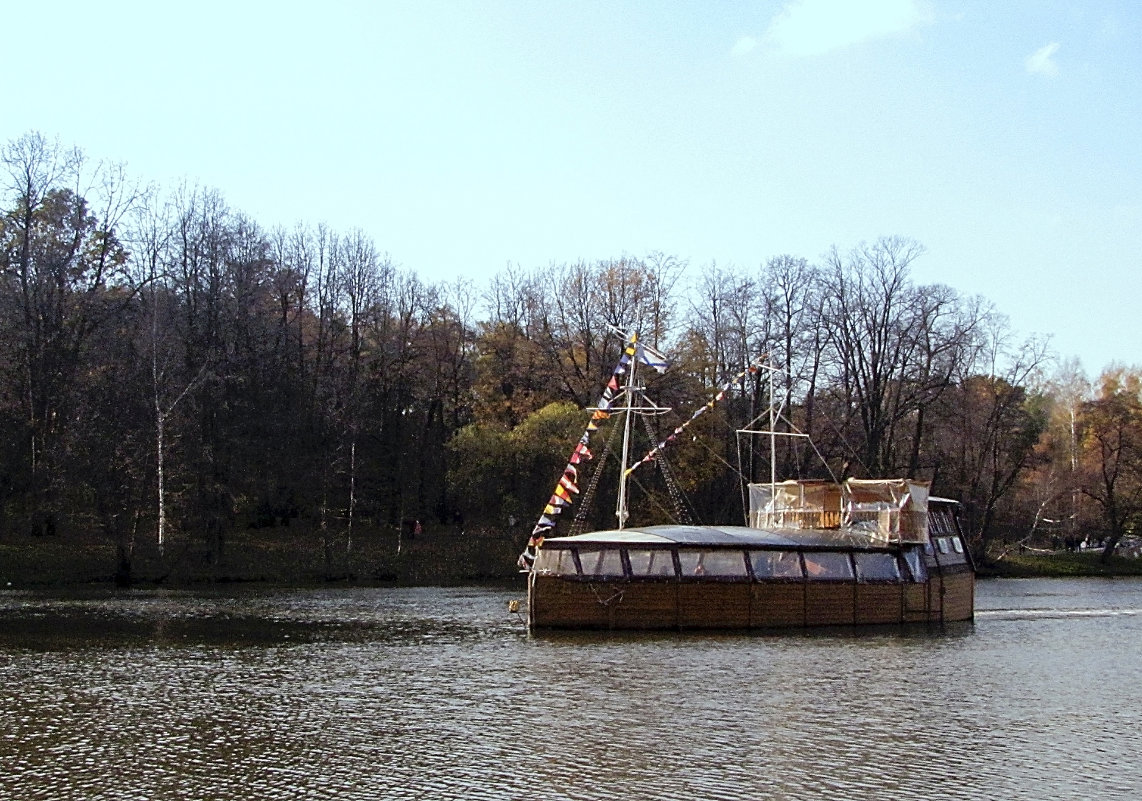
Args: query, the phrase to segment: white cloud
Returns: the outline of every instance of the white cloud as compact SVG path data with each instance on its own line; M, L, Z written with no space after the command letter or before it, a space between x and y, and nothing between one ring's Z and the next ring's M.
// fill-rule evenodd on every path
M756 39L750 36L743 36L736 42L731 50L731 55L735 57L740 57L744 56L756 48L758 43Z
M922 4L923 0L791 0L772 20L765 36L779 51L789 55L806 56L818 55L838 48L868 40L906 32L931 21L931 15Z
M1059 69L1054 57L1060 46L1058 42L1052 42L1038 50L1025 60L1027 73L1051 76L1057 75Z

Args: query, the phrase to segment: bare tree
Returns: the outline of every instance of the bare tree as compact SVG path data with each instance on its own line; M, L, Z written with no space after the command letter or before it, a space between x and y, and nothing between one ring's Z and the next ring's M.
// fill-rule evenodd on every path
M0 154L7 178L5 187L16 207L4 217L0 232L4 303L10 311L6 363L15 372L8 377L19 387L27 433L22 444L31 491L32 529L41 532L55 525L48 494L61 473L50 466L55 453L66 441L72 415L67 407L78 399L73 394L93 333L128 307L138 289L126 273L127 252L120 239L120 224L138 195L119 166L98 165L87 171L81 151L64 149L37 133L29 133L5 146Z
M1047 426L1048 412L1046 399L1037 387L1039 373L1047 358L1044 342L1032 339L1014 348L1004 347L1007 327L997 327L992 331L986 351L1002 357L983 362L984 372L961 372L941 403L937 415L945 442L937 463L945 470L944 481L965 505L969 539L980 557L987 557L989 549L997 534L996 525L1001 512L1013 509L1012 493L1041 458L1036 448Z
M151 191L139 207L135 222L134 260L139 280L147 286L149 315L150 399L154 414L155 460L155 537L160 555L164 553L168 537L167 494L168 420L175 409L191 390L204 373L205 365L197 376L172 391L169 386L172 379L171 372L180 366L181 360L176 364L174 339L171 324L176 312L171 307L173 298L166 269L170 258L169 250L173 231L169 205L158 198L157 193Z
M828 255L824 323L831 330L830 369L842 401L840 429L860 434L853 452L866 475L879 476L918 469L926 410L946 391L958 369L974 359L976 339L986 311L974 304L964 304L954 291L940 285L916 287L910 279L910 266L923 252L923 246L912 240L894 237L857 247L845 258L835 249ZM905 428L912 441L907 458L900 451L907 438L899 427L911 418L911 425Z
M822 279L820 270L802 258L783 255L770 259L763 268L760 283L765 288L766 314L773 331L768 347L772 362L784 375L778 396L785 415L793 415L795 404L800 407L800 429L811 437L814 433L814 404L824 351L829 340L827 327L822 324ZM811 449L798 449L798 440L785 437L783 472L787 475L800 475L809 468L809 460L813 458Z
M690 306L688 344L691 355L691 366L700 369L703 384L714 386L726 376L734 374L768 348L770 338L765 311L768 298L756 280L719 267L714 262L701 270Z

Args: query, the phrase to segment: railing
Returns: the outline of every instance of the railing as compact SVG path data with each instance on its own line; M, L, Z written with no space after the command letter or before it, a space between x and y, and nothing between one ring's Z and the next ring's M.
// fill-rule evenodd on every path
M832 529L836 529L841 527L842 518L839 510L822 510L784 509L782 510L757 510L751 516L750 526L758 528Z
M858 529L884 541L923 542L927 540L928 517L926 511L890 509L846 509L843 515L840 510L800 509L779 509L775 510L756 510L751 514L749 523L751 527L763 529Z

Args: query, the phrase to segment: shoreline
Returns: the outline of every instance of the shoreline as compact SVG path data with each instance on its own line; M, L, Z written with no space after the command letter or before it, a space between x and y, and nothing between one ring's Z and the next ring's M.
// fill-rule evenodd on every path
M53 536L9 535L0 538L0 588L27 588L107 584L131 587L176 587L249 584L316 586L343 584L413 586L441 586L480 583L509 585L518 574L515 562L522 547L519 537L488 529L469 530L427 529L413 539L385 529L360 527L351 545L342 537L325 541L318 530L298 525L264 529L249 529L227 533L221 559L199 539L171 539L161 553L154 541L136 542L130 554L130 581L121 580L117 545L97 535L57 535Z
M516 562L523 540L512 532L490 529L432 528L411 539L386 529L364 528L356 532L351 548L343 538L324 541L318 531L303 525L229 532L221 559L213 559L201 541L175 539L160 554L154 542L136 542L131 557L131 581L117 581L118 559L116 545L99 536L65 535L48 536L8 535L0 538L0 588L26 589L56 586L115 585L137 587L182 587L251 584L306 586L402 586L515 585L520 581ZM976 565L978 578L1121 577L1142 575L1142 559L1116 557L1104 564L1099 551L1008 555L1005 559Z
M1048 554L1023 554L1009 555L1004 559L977 565L977 578L998 578L1105 577L1119 577L1142 576L1142 559L1138 559L1116 556L1106 563L1101 561L1101 551L1072 552L1062 551Z

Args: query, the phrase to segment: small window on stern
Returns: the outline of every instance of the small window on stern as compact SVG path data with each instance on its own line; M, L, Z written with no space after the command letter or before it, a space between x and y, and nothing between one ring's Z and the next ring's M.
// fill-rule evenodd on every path
M941 558L941 562L947 564L961 564L967 561L964 552L964 546L958 535L948 536L938 540L940 552L946 558Z

